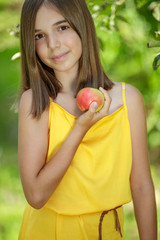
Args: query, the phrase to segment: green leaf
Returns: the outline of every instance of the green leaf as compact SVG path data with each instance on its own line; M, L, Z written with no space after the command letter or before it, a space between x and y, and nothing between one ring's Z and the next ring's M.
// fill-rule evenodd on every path
M103 52L104 49L104 44L101 38L99 37L98 36L98 41L99 47Z
M152 12L153 17L158 21L160 22L160 2L152 2L149 6L149 8Z
M138 9L142 8L144 6L152 0L137 0L136 3L137 1L136 5Z
M159 40L160 40L160 31L156 31L155 34L156 39Z
M160 22L160 3L158 6L154 8L153 15L153 16L156 20Z
M127 18L121 15L117 14L116 17L117 19L123 21L123 22L128 23L128 22Z
M118 5L122 5L127 1L125 0L117 0L115 3Z
M160 54L159 54L154 58L153 65L153 69L154 71L157 70L157 69L160 65Z

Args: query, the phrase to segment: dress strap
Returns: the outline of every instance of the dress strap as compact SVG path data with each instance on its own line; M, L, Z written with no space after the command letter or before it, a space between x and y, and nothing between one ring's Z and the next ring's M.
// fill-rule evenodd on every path
M49 97L50 102L49 107L49 113L48 126L48 131L50 132L51 119L52 107L52 103L51 105L52 99L53 98Z
M125 92L125 82L122 82L122 95L123 103L126 107L126 103Z

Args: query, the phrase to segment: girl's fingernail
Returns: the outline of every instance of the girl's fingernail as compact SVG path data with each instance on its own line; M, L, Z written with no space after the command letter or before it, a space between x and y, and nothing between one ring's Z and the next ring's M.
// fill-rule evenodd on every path
M97 108L98 106L97 102L93 102L92 105L94 108Z
M95 112L98 106L97 102L92 102L90 108L91 111L94 112Z

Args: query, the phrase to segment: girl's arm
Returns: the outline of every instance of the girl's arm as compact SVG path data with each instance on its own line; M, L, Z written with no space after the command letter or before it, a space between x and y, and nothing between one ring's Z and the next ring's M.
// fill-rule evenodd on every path
M127 84L126 89L126 97L128 109L128 113L130 124L131 131L132 149L133 162L132 166L131 177L130 181L133 200L134 207L138 228L140 240L157 240L157 225L156 208L154 188L150 171L148 156L147 138L145 109L144 106L143 99L139 91L133 87Z
M22 96L20 104L19 113L19 139L18 150L19 166L22 183L25 195L27 200L32 207L37 208L41 208L48 200L57 187L69 167L79 145L89 128L97 121L103 117L107 115L111 100L109 96L105 90L102 90L106 100L103 108L97 113L95 113L97 105L96 106L93 102L89 110L78 118L74 127L70 134L53 157L48 163L45 162L47 153L48 145L48 109L42 114L40 119L33 119L30 113L31 106L32 102L32 91L28 89Z

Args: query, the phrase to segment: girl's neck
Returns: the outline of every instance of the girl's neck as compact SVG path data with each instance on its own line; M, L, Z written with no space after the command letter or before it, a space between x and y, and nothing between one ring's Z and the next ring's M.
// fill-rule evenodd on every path
M59 73L54 73L56 74L56 78L60 81L63 87L61 92L64 93L68 93L72 95L74 95L76 92L77 84L77 80L78 78L77 73L73 72L75 73L57 72Z

